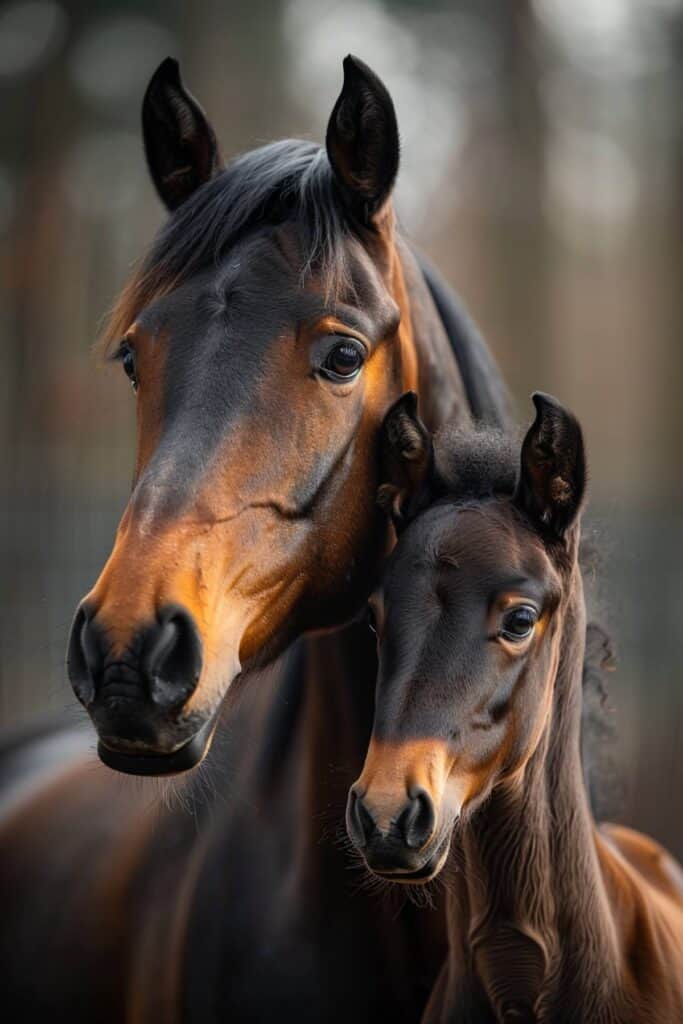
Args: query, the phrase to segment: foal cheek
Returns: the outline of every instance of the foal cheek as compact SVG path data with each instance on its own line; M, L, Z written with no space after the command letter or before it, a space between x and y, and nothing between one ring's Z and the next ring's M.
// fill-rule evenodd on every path
M529 709L529 717L531 724L529 731L528 749L530 757L536 750L552 713L554 698L554 689L552 682L557 676L560 657L560 638L557 634L545 648L545 656L534 668L535 684L530 694Z
M522 782L527 765L536 752L543 736L552 712L554 692L550 681L556 677L559 660L559 640L552 644L545 656L529 666L525 679L521 681L523 690L515 701L510 714L510 720L507 726L505 750L501 762L501 771L508 780L516 779Z

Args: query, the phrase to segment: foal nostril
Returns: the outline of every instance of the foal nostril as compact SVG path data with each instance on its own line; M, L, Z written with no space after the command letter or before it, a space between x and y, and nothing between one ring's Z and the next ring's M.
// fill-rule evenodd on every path
M409 801L395 822L397 828L403 835L406 845L412 849L421 849L430 839L434 831L436 817L432 800L428 793L423 789L419 787L411 792Z
M155 703L166 708L176 707L184 703L196 688L202 670L202 644L196 625L188 612L178 606L166 606L159 615L158 622L149 630L145 639L142 661L145 673L149 681L150 695Z
M364 848L377 828L376 822L364 803L354 784L350 791L347 803L346 818L347 830L354 844L359 848Z
M102 642L101 634L98 628L92 621L89 609L85 604L81 604L78 609L71 628L67 652L67 671L76 696L86 707L91 704L95 694L95 681L103 662Z

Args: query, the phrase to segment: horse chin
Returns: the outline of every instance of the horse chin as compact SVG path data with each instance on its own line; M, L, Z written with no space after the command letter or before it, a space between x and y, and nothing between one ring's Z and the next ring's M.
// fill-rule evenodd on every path
M100 760L108 767L125 774L140 776L168 776L182 773L199 765L207 755L211 745L220 714L220 707L186 740L174 749L165 753L152 752L143 746L137 747L131 744L114 747L101 738L98 742L97 750Z

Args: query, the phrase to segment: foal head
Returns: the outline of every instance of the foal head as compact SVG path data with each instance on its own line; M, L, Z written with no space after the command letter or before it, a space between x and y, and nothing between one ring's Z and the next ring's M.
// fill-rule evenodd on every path
M390 197L398 165L398 134L393 104L384 86L364 64L350 57L344 61L344 86L331 114L325 148L306 142L279 142L241 157L224 170L213 131L196 100L183 88L175 61L165 61L152 78L143 105L144 140L151 176L171 216L114 312L109 346L137 392L138 438L134 487L107 564L77 612L67 663L75 692L95 720L103 759L125 771L160 773L188 767L202 757L223 696L240 670L273 656L302 631L344 622L362 605L386 540L386 524L375 508L378 433L386 407L416 379L413 341L394 236Z
M383 431L389 481L380 490L380 499L389 507L401 536L372 601L379 647L379 668L374 729L364 768L349 797L346 827L371 870L399 881L425 881L437 874L445 862L455 820L479 807L497 785L520 783L550 715L563 621L577 572L578 516L586 483L582 431L573 416L550 397L535 394L536 418L520 449L498 434L440 431L433 443L417 416L414 396L403 396L388 414Z

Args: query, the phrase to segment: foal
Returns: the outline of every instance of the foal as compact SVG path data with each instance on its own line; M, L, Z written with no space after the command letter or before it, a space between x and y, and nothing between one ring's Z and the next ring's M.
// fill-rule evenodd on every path
M405 395L391 410L384 423L385 481L379 498L393 516L400 538L373 601L380 658L374 729L363 771L348 797L347 824L352 840L373 872L396 882L426 882L452 860L448 891L449 950L423 1021L672 1024L683 1021L683 871L653 840L620 826L594 826L583 782L580 743L585 607L578 561L579 523L586 478L583 438L576 419L549 396L535 394L536 418L519 450L500 435L442 430L433 442L417 416L415 395Z

